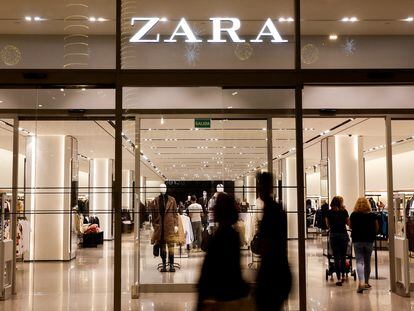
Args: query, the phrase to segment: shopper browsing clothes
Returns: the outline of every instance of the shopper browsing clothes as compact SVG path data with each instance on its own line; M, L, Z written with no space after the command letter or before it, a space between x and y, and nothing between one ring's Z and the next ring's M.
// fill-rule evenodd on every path
M258 238L258 250L261 257L261 262L256 284L256 300L257 310L280 310L285 300L287 299L291 289L291 273L288 261L287 252L287 217L281 205L274 201L272 197L273 187L273 178L272 174L264 172L257 175L257 185L259 196L263 203L263 217L259 225Z
M238 215L234 199L226 193L219 193L216 199L214 211L214 218L218 225L216 232L211 238L202 267L201 274L198 285L199 297L198 310L236 310L240 311L245 310L252 310L252 306L247 298L249 291L249 287L242 277L240 258L240 240L239 235L232 226L238 221Z
M350 217L350 226L352 230L352 238L354 246L358 278L359 280L357 293L363 293L363 290L371 288L369 280L371 269L371 256L373 248L373 243L379 228L379 225L375 215L370 211L372 211L370 203L366 198L359 198L356 203L353 212Z
M349 241L349 237L347 232L346 225L350 226L349 225L349 215L343 203L343 198L340 196L335 196L332 200L330 204L331 208L327 213L326 220L326 224L329 230L329 240L333 255L334 259L335 269L338 281L336 283L337 286L342 286L342 282L345 281L346 273L346 254L348 246Z
M191 203L188 207L189 214L191 221L194 237L193 248L196 249L200 249L201 247L202 225L202 218L203 210L201 205L197 203L196 204L197 199L196 196L192 195L191 198Z

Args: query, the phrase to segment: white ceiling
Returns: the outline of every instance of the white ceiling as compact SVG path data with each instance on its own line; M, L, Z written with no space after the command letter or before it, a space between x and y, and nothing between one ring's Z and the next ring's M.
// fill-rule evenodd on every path
M414 14L414 2L410 0L391 1L387 0L306 0L302 0L303 35L326 35L333 32L340 34L367 35L390 34L414 34L414 24L398 21ZM208 17L221 16L237 17L244 21L241 34L257 34L260 29L262 20L269 16L276 20L280 17L288 17L293 16L293 0L263 0L258 3L250 0L228 0L224 1L216 0L207 1L181 0L177 6L177 1L160 0L154 1L133 1L129 0L123 2L124 8L123 14L126 26L131 16L156 16L169 18L170 22L164 24L164 28L160 33L170 33L177 19L185 16L188 20L199 21L193 23L194 28L205 34L211 34L210 25L208 21ZM64 28L67 24L64 19L74 13L66 5L66 1L32 0L19 0L15 1L3 1L0 14L0 34L65 34ZM89 28L85 33L92 34L115 34L115 0L79 0L75 3L86 3L88 7L81 12L84 16L104 17L110 21L100 23L85 23ZM293 33L293 24L279 23L278 27L281 33L286 35ZM357 16L362 22L353 24L338 22L343 16ZM48 20L37 23L28 23L24 20L24 16L39 16Z
M213 120L211 129L194 130L194 119L166 119L162 125L160 119L142 119L141 124L141 150L145 155L169 180L186 180L233 179L263 165L267 160L266 137L266 120ZM80 154L90 158L114 158L114 128L106 121L20 121L20 127L36 135L71 135L77 138ZM357 118L329 133L329 135L358 135L363 136L365 150L385 144L385 123L383 119L369 119ZM273 157L283 154L295 147L295 120L291 118L273 118ZM341 118L304 118L304 142L348 120ZM320 163L320 142L322 136L304 145L305 168ZM414 120L412 121L393 121L393 142L414 136ZM12 151L12 133L9 126L0 123L0 148ZM124 138L123 168L133 170L135 159L131 145ZM141 157L141 173L152 180L159 180L146 159ZM135 121L123 121L123 133L133 142L135 138ZM395 153L414 149L414 142L408 141L393 147ZM365 155L368 159L386 156L383 148ZM20 153L25 154L25 134L21 134ZM87 170L87 163L83 162L80 169Z

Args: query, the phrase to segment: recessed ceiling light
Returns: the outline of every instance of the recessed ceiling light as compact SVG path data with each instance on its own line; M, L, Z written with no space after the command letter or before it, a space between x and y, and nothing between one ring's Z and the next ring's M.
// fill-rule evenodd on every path
M62 92L64 92L64 89L62 88L59 90Z
M102 17L100 17L96 20L99 22L104 22L108 20Z
M349 22L353 23L358 21L358 18L354 16L352 17L344 17L340 20L343 22Z
M85 91L87 89L83 88L82 87L82 91Z
M44 19L38 16L35 16L34 19L34 21L40 21L44 20Z
M41 104L38 105L39 109L40 108L44 106Z
M284 22L287 20L283 17L280 17L279 20L279 22Z
M289 17L285 20L288 22L294 22L294 19L291 17Z
M412 16L408 17L402 20L408 22L413 22L414 21L414 17L410 17Z
M96 22L96 18L94 17L90 17L89 20L91 22Z
M167 22L168 20L168 18L167 17L163 17L159 20L162 22Z
M332 35L329 35L329 39L333 41L334 41L338 39L338 35L334 34L330 34Z
M3 103L3 100L0 100L0 104Z
M29 22L32 21L32 17L31 16L27 16L26 15L25 20Z

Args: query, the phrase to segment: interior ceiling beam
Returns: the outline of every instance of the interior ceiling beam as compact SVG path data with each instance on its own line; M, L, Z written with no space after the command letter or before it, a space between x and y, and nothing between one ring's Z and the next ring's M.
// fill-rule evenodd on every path
M213 86L217 87L246 89L253 88L291 88L304 85L414 85L414 69L304 69L300 70L284 69L264 70L260 69L246 70L196 70L192 69L180 70L119 70L119 80L117 80L117 69L75 69L71 70L57 69L0 69L0 88L45 88L76 87L83 86L101 88L114 88L118 82L125 87L149 87L153 86L178 87Z

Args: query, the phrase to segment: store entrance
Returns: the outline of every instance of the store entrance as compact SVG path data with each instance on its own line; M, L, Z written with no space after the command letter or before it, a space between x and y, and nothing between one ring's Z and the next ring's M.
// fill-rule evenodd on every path
M320 293L325 286L334 285L337 280L335 270L333 253L328 244L329 234L325 219L324 219L333 196L343 196L345 208L350 216L353 212L358 198L366 198L379 223L379 227L374 244L371 260L371 281L376 288L388 290L390 286L390 258L392 254L389 240L388 219L389 207L387 188L388 184L386 164L386 125L385 118L376 117L346 116L338 117L304 117L303 125L304 129L304 152L306 216L307 243L307 278L312 287L308 287L308 295L318 301L325 301L326 297L321 297ZM356 285L356 262L351 238L347 252L347 277L344 285L353 289ZM400 146L403 142L395 138L393 142L393 148L398 148L405 152L409 150L408 146L404 141L405 147ZM399 127L398 131L404 131L407 138L412 136L407 134L408 128ZM403 170L399 169L397 174L405 174Z
M123 162L124 169L132 171L135 176L134 181L125 177L123 186L125 199L132 184L136 185L135 191L136 207L141 206L140 210L135 210L134 215L136 231L133 236L125 234L123 240L123 248L131 250L129 261L136 275L129 275L128 284L139 284L139 292L170 292L174 291L195 292L204 255L205 233L208 229L208 219L201 218L202 228L200 233L194 226L194 214L189 207L192 201L199 203L203 212L208 211L209 203L215 193L223 191L235 197L240 213L237 227L240 234L243 276L251 283L255 281L259 258L250 251L250 244L257 229L258 222L261 216L261 206L257 201L255 174L264 171L278 172L275 164L280 158L295 149L295 119L284 116L271 118L258 114L217 114L207 119L204 115L184 114L171 116L167 114L156 116L138 115L123 123L124 141L130 143L130 147L124 149ZM158 198L163 184L167 186L167 194L175 201L175 208L183 226L185 239L179 243L175 243L173 253L175 273L162 273L162 258L154 256L151 241ZM289 225L292 229L292 244L290 248L292 259L292 266L296 267L297 254L296 245L297 234L296 207L291 206ZM296 196L294 180L284 177L284 187L282 192L277 186L282 187L281 174L279 183L275 182L274 197L283 195ZM130 249L134 240L141 242L135 244L135 250ZM200 126L201 118L205 123ZM131 157L134 149L135 157Z

